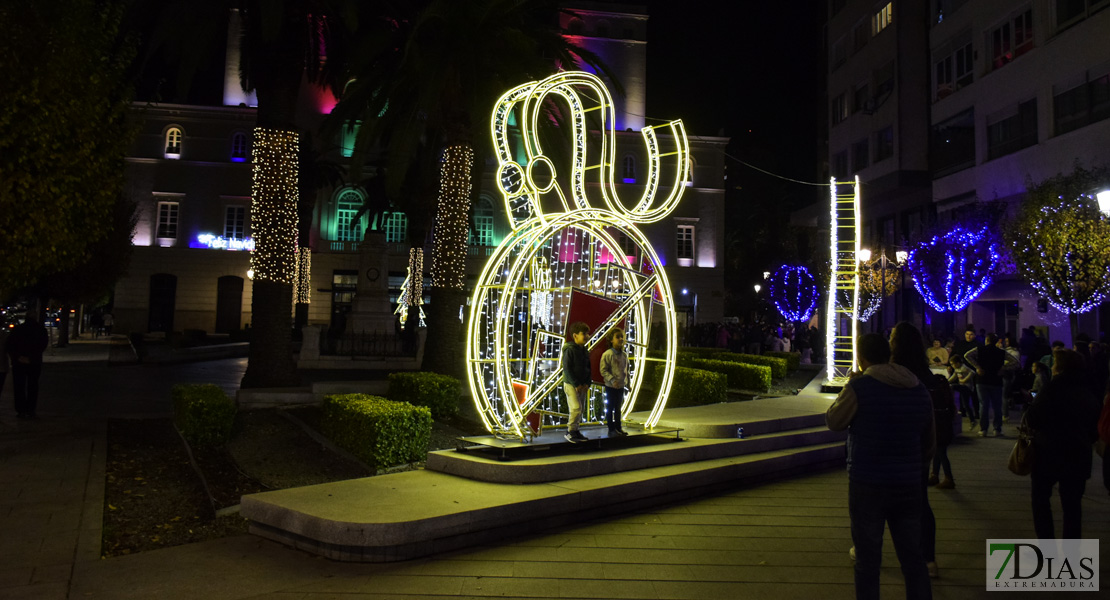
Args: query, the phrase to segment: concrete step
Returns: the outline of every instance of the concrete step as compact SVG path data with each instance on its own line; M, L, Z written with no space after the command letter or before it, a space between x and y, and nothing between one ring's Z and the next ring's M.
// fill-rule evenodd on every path
M473 446L468 451L446 450L428 453L426 469L480 481L500 483L542 483L629 471L674 464L694 462L832 442L843 442L847 432L835 432L821 426L771 433L743 439L703 439L689 438L678 441L672 436L657 436L652 441L641 438L616 440L622 447L585 452L573 447L541 446L533 457L506 462L495 452L484 452ZM745 424L745 435L751 424Z
M844 443L837 441L568 479L549 483L515 484L477 481L428 469L243 496L240 513L250 521L250 532L337 561L385 562L411 559L559 526L570 525L601 516L623 513L699 495L720 487L784 477L792 474L844 464Z

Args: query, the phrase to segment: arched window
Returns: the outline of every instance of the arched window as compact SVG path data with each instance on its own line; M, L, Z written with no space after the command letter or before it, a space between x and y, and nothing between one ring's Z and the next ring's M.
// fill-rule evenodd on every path
M623 183L636 183L636 165L634 157L631 155L625 155L622 161L623 173Z
M236 132L232 135L231 142L231 153L230 158L232 162L246 162L248 156L247 153L247 135L243 132Z
M183 132L181 128L177 127L171 127L165 131L165 145L164 156L168 159L179 159L181 155L181 151L183 136Z
M340 194L336 201L336 226L335 241L360 242L363 238L363 230L362 217L355 219L363 204L363 197L361 193L353 189L347 189Z
M491 201L483 196L476 204L474 208L474 228L470 235L469 244L475 246L494 246L494 212Z
M381 228L385 233L387 243L404 243L407 239L407 216L401 212L391 212Z

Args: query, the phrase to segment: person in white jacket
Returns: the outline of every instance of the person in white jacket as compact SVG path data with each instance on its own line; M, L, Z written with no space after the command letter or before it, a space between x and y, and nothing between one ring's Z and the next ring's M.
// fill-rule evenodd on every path
M628 355L624 352L625 342L625 333L623 329L618 327L610 331L606 337L610 347L602 356L600 363L600 371L603 377L604 389L605 413L609 437L627 436L621 425L625 390L629 383L629 366Z

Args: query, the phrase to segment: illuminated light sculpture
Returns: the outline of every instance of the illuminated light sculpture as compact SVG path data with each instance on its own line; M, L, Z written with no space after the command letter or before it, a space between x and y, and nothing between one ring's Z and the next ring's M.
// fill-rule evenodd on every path
M254 239L247 237L242 239L232 238L226 238L212 234L199 234L196 239L197 243L199 247L234 251L253 251L255 247Z
M773 276L767 274L770 281L770 293L772 301L783 317L792 322L800 322L807 321L812 317L818 306L819 292L814 278L804 266L793 266L783 265L774 272Z
M293 296L294 303L303 304L309 304L311 300L311 248L307 247L299 247L297 250L297 257L294 292Z
M999 244L986 227L971 231L957 225L953 230L916 245L908 257L908 268L916 288L927 304L935 310L941 312L962 310L983 292L992 283L994 274L1000 266Z
M258 127L254 131L251 222L255 238L255 249L251 254L251 266L255 280L270 281L286 284L292 283L295 275L295 259L298 218L296 208L298 193L298 136L297 132Z
M497 179L513 231L498 246L486 264L471 296L467 340L468 384L486 430L497 436L531 439L538 431L562 426L568 416L561 390L560 357L575 298L577 315L586 304L596 322L586 346L595 348L612 327L625 324L631 380L621 414L626 419L638 401L653 407L643 425L650 429L658 423L672 384L677 343L677 322L670 286L659 257L637 225L659 221L675 208L683 193L690 148L680 120L641 130L648 156L643 194L628 207L619 198L614 181L616 156L613 101L599 78L585 72L565 72L511 89L497 103L491 116L491 132L499 164ZM568 171L561 179L553 161L545 154L537 131L545 101L564 104L573 141ZM599 385L593 385L584 408L584 423L603 423ZM662 372L652 398L642 401L642 384L659 365ZM515 162L514 139L522 139L526 164ZM652 321L661 316L663 340L652 340ZM656 130L671 134L673 150L665 152ZM510 131L510 120L514 115L522 136ZM670 190L660 203L655 200L664 186ZM602 203L591 202L589 196L600 194ZM648 355L649 344L661 352ZM597 117L596 124L587 124L587 117Z
M425 315L423 309L423 288L422 284L423 276L423 248L410 248L410 257L406 278L401 286L401 292L398 298L398 306L394 313L398 315L401 328L404 329L408 320L410 307L416 306L418 313L418 327L425 327Z
M830 179L830 242L831 270L827 297L826 330L827 357L826 384L832 386L842 386L847 382L848 376L855 366L855 350L858 333L858 321L854 318L858 310L860 285L859 262L860 241L858 236L860 217L860 186L858 175L853 183L839 183L834 179ZM848 302L841 303L836 300L840 294L845 294ZM849 186L848 191L840 192L845 186Z
M876 258L872 260L861 258L859 269L859 289L854 318L860 322L867 322L881 307L885 298L893 295L898 291L901 274L901 268L896 266L876 266L881 262L881 258ZM850 292L842 289L837 298L838 303L842 307L850 306L851 300Z

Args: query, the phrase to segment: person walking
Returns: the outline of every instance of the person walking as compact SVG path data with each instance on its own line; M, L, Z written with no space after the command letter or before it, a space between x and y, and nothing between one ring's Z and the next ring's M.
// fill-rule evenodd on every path
M604 383L604 394L606 422L608 427L608 437L618 437L627 435L622 426L622 411L625 395L625 388L630 384L628 357L624 350L626 340L624 329L617 327L610 331L606 338L611 347L602 356L600 362L600 370Z
M1025 421L1033 431L1033 465L1031 473L1032 516L1035 533L1039 539L1055 539L1055 532L1050 501L1053 488L1058 482L1063 519L1062 530L1064 539L1081 539L1081 499L1092 470L1092 446L1098 438L1097 425L1102 406L1097 397L1091 392L1087 375L1084 371L1084 359L1079 353L1071 350L1056 350L1054 354L1053 378L1040 395L1032 402L1025 414Z
M954 413L952 393L946 377L932 373L930 368L923 337L918 329L908 322L899 322L893 329L890 337L891 363L902 366L912 372L929 393L933 410L935 451L933 457L922 464L922 484L921 488L922 506L922 550L929 576L935 579L938 575L935 551L936 545L936 521L928 499L927 488L939 484L936 474L941 442L945 432L941 429L942 423L946 423L947 438L943 440L946 449L952 438L952 417ZM950 466L945 453L944 459L946 470L945 475L946 489L953 487Z
M567 432L564 437L571 443L588 442L588 438L579 431L584 404L588 401L588 392L592 377L589 355L584 345L590 328L585 322L575 322L569 327L567 340L564 345L561 360L564 392L568 401L569 414Z
M931 585L922 551L922 467L932 457L935 437L931 400L928 391L911 371L898 364L890 364L890 345L881 335L871 333L859 337L856 359L863 372L854 372L826 413L826 423L832 431L848 430L847 455L850 524L855 556L855 592L858 600L879 599L879 578L884 530L888 524L905 582L907 599L931 598Z
M954 393L959 394L959 407L961 416L967 416L973 429L978 426L978 403L974 392L975 386L975 372L967 366L960 355L954 354L949 358L948 381Z
M994 333L988 333L985 344L968 352L965 356L966 361L977 372L976 391L979 398L980 410L979 437L985 437L990 423L990 416L993 411L993 425L996 436L1002 436L1003 370L1019 367L1015 358L1002 349L996 346L997 338Z
M15 408L18 418L31 419L37 418L37 404L39 388L39 380L42 368L43 354L48 344L49 337L36 312L32 310L27 312L24 322L13 328L5 345L6 354L10 357Z

